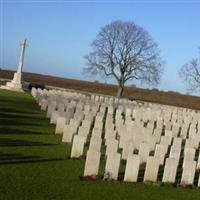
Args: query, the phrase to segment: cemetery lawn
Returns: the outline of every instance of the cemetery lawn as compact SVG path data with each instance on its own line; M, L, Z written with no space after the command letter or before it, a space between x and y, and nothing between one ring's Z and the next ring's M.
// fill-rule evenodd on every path
M159 186L159 184L149 185L145 185L141 183L137 184L127 184L120 182L90 181L81 181L79 177L83 174L84 164L84 160L72 160L68 159L70 152L70 148L61 143L61 137L54 134L55 127L48 122L45 112L41 111L32 97L28 94L0 90L0 200L13 200L17 199L22 200L32 199L36 200L45 199L75 199L79 200L83 199L88 200L108 200L112 199L119 200L129 199L140 200L181 200L200 199L200 189L187 189L175 188L171 186Z

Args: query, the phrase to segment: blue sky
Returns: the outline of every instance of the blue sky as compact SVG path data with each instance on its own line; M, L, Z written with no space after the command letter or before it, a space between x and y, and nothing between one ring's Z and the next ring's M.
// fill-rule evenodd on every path
M132 21L146 29L159 45L162 57L166 62L161 84L157 88L167 91L173 91L186 92L186 88L178 76L178 71L183 64L192 58L198 56L198 46L200 46L200 0L192 1L146 1L78 1L48 1L32 0L27 1L13 0L0 0L1 4L0 15L0 47L0 66L4 69L9 69L16 70L18 65L20 43L24 38L28 39L29 46L26 52L24 71L53 75L84 80L89 79L82 74L82 70L86 65L83 56L91 51L90 44L95 38L101 27L115 20ZM91 77L90 80L97 80L98 78Z

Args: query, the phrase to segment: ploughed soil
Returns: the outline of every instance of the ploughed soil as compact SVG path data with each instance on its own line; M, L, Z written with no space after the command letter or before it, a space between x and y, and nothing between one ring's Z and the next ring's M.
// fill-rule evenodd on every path
M125 98L144 101L157 103L182 107L194 109L200 109L200 97L194 96L185 95L174 92L164 92L155 90L151 90L138 88L126 87L124 91L123 96ZM115 85L99 83L90 82L86 81L63 78L46 75L37 74L24 72L23 75L23 80L27 82L33 83L37 83L46 85L65 88L69 89L80 90L86 92L97 93L107 95L111 95L115 96L117 92L117 86ZM13 78L13 71L4 70L0 70L0 78L4 78L11 79Z

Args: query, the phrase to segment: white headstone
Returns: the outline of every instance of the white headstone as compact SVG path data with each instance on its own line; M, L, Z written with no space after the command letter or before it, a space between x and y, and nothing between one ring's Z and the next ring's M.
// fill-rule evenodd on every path
M111 138L115 139L116 137L116 131L112 129L110 130L106 129L105 132L105 139Z
M145 181L149 181L156 182L157 180L158 173L159 167L159 159L156 157L150 156L147 158L147 162L144 176L144 183Z
M149 145L145 143L141 143L139 149L139 153L138 153L140 156L140 164L145 163L147 162L147 158L148 158L150 151Z
M102 131L103 126L103 122L101 121L95 121L94 128L101 129Z
M181 148L182 142L182 138L174 137L173 140L173 146Z
M63 134L64 128L66 122L66 118L64 117L58 117L57 119L55 133L58 134Z
M170 156L168 157L173 158L175 159L178 160L180 159L181 149L180 147L172 146L171 147L170 152Z
M97 128L93 128L92 132L92 136L100 138L102 137L102 129Z
M85 127L89 129L90 129L92 122L93 121L89 120L84 119L82 122L82 125L80 126Z
M64 126L63 133L62 142L67 143L71 143L73 138L74 134L78 133L77 132L78 127L75 125L68 125L68 124Z
M80 126L78 130L78 135L87 137L89 134L89 128L87 127Z
M54 101L55 104L54 105L50 105L48 106L47 111L47 116L46 114L47 118L50 118L52 114L52 113L55 109L56 105L55 105L57 103L55 102Z
M50 124L56 124L57 119L60 115L60 113L56 110L54 110L51 115L50 122Z
M163 165L164 163L165 156L168 150L168 146L163 145L159 144L158 145L157 143L155 152L154 156L159 158L159 161L160 165Z
M125 160L126 160L129 154L133 154L134 148L134 143L131 141L127 141L127 142L124 146L122 152L122 159Z
M140 157L141 156L137 155L132 154L134 155L129 154L127 160L127 162L125 172L124 181L127 182L137 182L138 175L140 163Z
M158 143L159 143L161 138L161 134L162 130L158 128L154 129L154 134L153 135L155 136L157 144Z
M118 140L114 139L110 139L106 140L106 155L110 153L117 153L118 147Z
M199 141L194 138L195 139L191 138L188 138L190 139L186 139L185 146L185 148L193 148L197 149L199 146Z
M172 137L170 136L161 136L161 139L160 144L164 145L168 146L166 145L171 145Z
M187 137L188 131L188 127L186 126L182 126L180 136L182 139L186 139Z
M178 166L178 160L173 158L167 158L166 161L164 169L164 172L162 182L167 183L173 183L175 182L176 174Z
M97 176L98 174L99 167L100 161L100 154L101 156L100 152L89 150L87 152L85 167L84 172L84 176Z
M91 150L95 151L100 152L101 150L102 139L98 137L94 136L92 136L90 140L89 150Z
M185 148L184 151L184 156L183 165L183 169L185 167L185 163L188 161L194 161L195 155L196 150L193 148Z
M172 130L165 130L165 136L169 136L171 139L173 137L173 133Z
M196 167L196 161L192 161L188 160L185 163L185 165L183 169L181 180L181 184L184 185L189 185L193 184L194 178Z
M71 158L78 158L82 156L83 154L85 139L85 137L83 136L75 135L73 139L73 141L71 153Z
M173 134L173 137L178 137L180 128L180 125L178 124L173 124L172 130Z
M109 153L107 156L105 171L105 174L109 180L117 180L118 176L119 169L121 157L122 156L118 153Z

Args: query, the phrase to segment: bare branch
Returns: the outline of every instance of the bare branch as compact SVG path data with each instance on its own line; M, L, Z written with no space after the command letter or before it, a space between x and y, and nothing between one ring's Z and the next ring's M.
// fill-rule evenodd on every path
M199 91L200 91L200 56L199 59L193 59L181 67L180 72L179 70L179 75L182 80L187 84L188 90L192 92Z
M126 22L116 21L112 23L103 27L92 44L93 52L85 57L87 61L88 68L86 68L87 73L91 73L93 75L97 75L102 74L106 76L114 77L118 83L119 87L124 87L126 81L135 79L140 80L147 83L152 83L157 84L159 81L162 74L163 68L163 63L160 57L160 53L157 45L150 36L144 29L132 22Z

